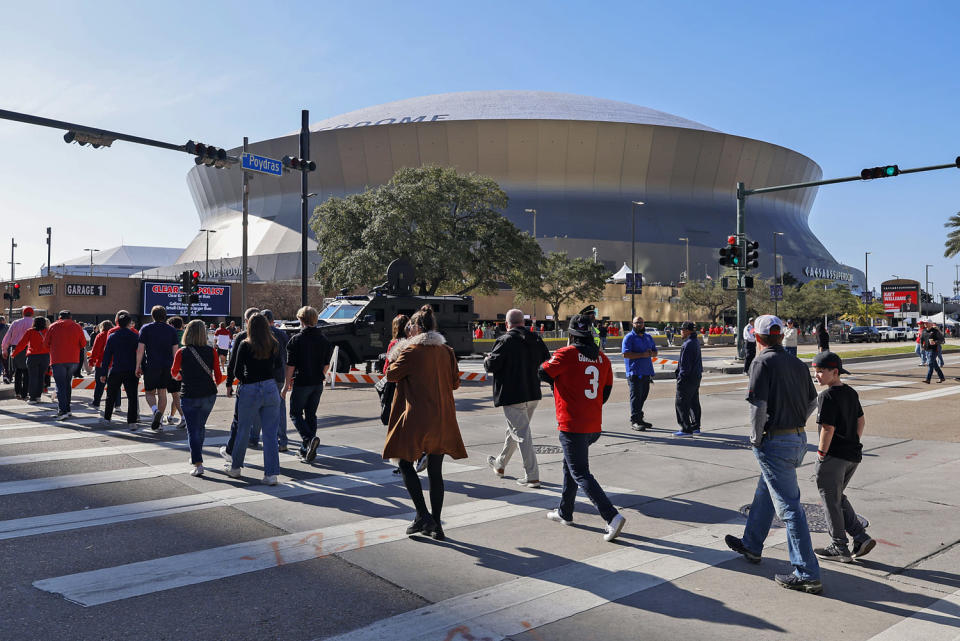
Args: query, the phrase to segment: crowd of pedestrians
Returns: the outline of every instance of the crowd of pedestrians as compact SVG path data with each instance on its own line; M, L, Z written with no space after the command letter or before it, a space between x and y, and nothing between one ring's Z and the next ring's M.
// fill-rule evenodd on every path
M241 478L249 449L263 445L263 484L276 486L280 471L279 453L288 450L286 419L289 415L300 439L299 460L313 463L320 444L317 415L333 349L317 326L318 310L305 305L296 313L302 329L290 338L275 326L271 310L246 309L243 329L223 323L209 334L204 321L168 317L163 306L151 309L151 321L137 330L128 311L119 310L113 321L101 321L92 337L64 309L54 324L25 307L22 318L8 326L0 320L5 378L13 380L17 397L36 404L52 378L57 390L57 420L70 417L72 381L88 343L96 382L91 406L103 409L101 423L108 426L124 395L128 428L139 430L139 386L142 380L152 431L161 431L164 419L187 430L192 476L205 476L203 449L207 421L214 409L219 385L226 382L226 396L235 397L229 442L220 449L226 476ZM863 412L856 391L841 381L846 371L839 356L830 351L825 327L816 329L819 352L813 362L816 380L824 389L818 396L807 366L797 358L797 327L770 314L751 319L744 330L751 445L760 473L742 537L727 536L725 544L751 562L758 563L775 514L785 523L792 573L775 575L776 582L787 588L819 594L822 589L818 559L845 562L865 556L875 547L844 493L862 459ZM550 352L540 335L526 327L521 309L511 309L483 365L493 378L493 403L504 413L505 435L500 452L486 457L489 466L500 479L517 451L524 468L516 483L531 489L541 488L541 477L530 425L545 383L553 390L555 418L562 454L562 488L557 507L546 514L549 521L572 526L577 491L585 493L604 521L604 540L617 539L626 522L590 470L589 449L601 436L604 406L613 390L613 371L592 308L570 319L567 345ZM439 331L433 309L427 304L411 316L396 316L382 370L393 391L383 417L387 428L382 457L395 461L417 515L406 531L443 540L443 457L466 458L453 395L460 382L457 358ZM701 433L700 385L703 369L698 327L688 320L678 327L682 340L676 371L675 409L678 439ZM653 360L659 352L641 316L635 317L621 347L629 390L630 428L641 432L653 427L643 412L654 379ZM826 547L813 549L796 475L807 449L806 421L816 411L818 428L816 478L831 540ZM928 369L926 383L935 371L941 380L943 333L931 324L917 338L917 349ZM429 484L429 508L418 472L425 468Z

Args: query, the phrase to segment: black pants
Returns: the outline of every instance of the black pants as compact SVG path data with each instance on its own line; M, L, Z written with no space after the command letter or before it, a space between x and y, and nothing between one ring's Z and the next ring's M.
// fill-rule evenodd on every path
M127 424L137 423L138 417L138 392L139 378L132 372L115 372L108 375L107 382L107 394L106 405L104 409L104 419L110 421L115 406L119 403L121 388L125 391L127 399Z
M744 372L748 377L750 373L750 366L756 355L756 343L751 341L744 341Z
M639 423L643 421L644 417L643 407L649 393L651 377L653 376L646 375L642 376L628 376L631 423Z
M25 366L22 368L16 367L13 375L14 381L15 395L19 398L26 399L28 395L29 381L28 371Z
M677 421L682 431L689 433L700 429L701 417L701 408L699 400L700 377L690 380L678 380L676 387L675 408Z
M430 513L436 522L440 523L442 507L444 498L444 484L442 476L442 463L444 455L440 454L429 454L427 467L431 507ZM420 480L411 461L400 460L399 465L406 488L413 502L419 516L423 516L428 513Z

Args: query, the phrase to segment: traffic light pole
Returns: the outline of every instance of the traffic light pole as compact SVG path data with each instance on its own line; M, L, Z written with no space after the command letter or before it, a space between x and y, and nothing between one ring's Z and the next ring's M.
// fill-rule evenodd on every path
M13 298L15 279L15 249L17 246L14 238L11 238L11 259L10 263L11 269L11 275L9 317L11 323L13 320Z
M247 306L247 281L248 259L248 222L249 190L250 172L243 170L242 173L242 246L241 275L241 313L245 313ZM243 149L244 153L248 153L248 137L243 137Z
M738 244L741 248L741 255L746 256L745 217L746 196L841 183L869 180L885 177L892 177L903 174L916 173L943 169L960 168L960 155L953 163L921 167L909 169L900 169L896 166L890 166L895 169L894 173L867 175L870 170L864 169L861 175L817 181L765 187L754 189L745 189L744 183L738 181L736 190L737 206L736 232ZM737 268L737 322L738 334L737 339L738 357L742 354L743 342L743 329L746 323L746 290L744 286L744 279L747 270L744 259L743 264Z
M308 306L307 270L308 266L308 171L301 169L301 302L301 306ZM301 113L302 118L299 145L299 157L306 161L310 161L309 142L309 111L304 109Z

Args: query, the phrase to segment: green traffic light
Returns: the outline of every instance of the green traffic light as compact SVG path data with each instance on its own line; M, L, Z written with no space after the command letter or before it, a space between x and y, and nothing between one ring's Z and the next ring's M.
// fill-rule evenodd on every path
M734 265L739 264L739 258L737 257L733 257L732 261Z
M893 166L887 166L884 170L886 176L890 177L896 175L896 168Z

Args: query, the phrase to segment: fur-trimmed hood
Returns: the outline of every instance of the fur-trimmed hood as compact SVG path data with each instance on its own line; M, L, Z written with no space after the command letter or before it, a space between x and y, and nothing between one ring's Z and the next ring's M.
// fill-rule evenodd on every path
M446 344L445 338L438 332L434 331L422 333L410 338L399 340L389 352L387 357L390 362L395 361L403 350L414 345L442 345Z

